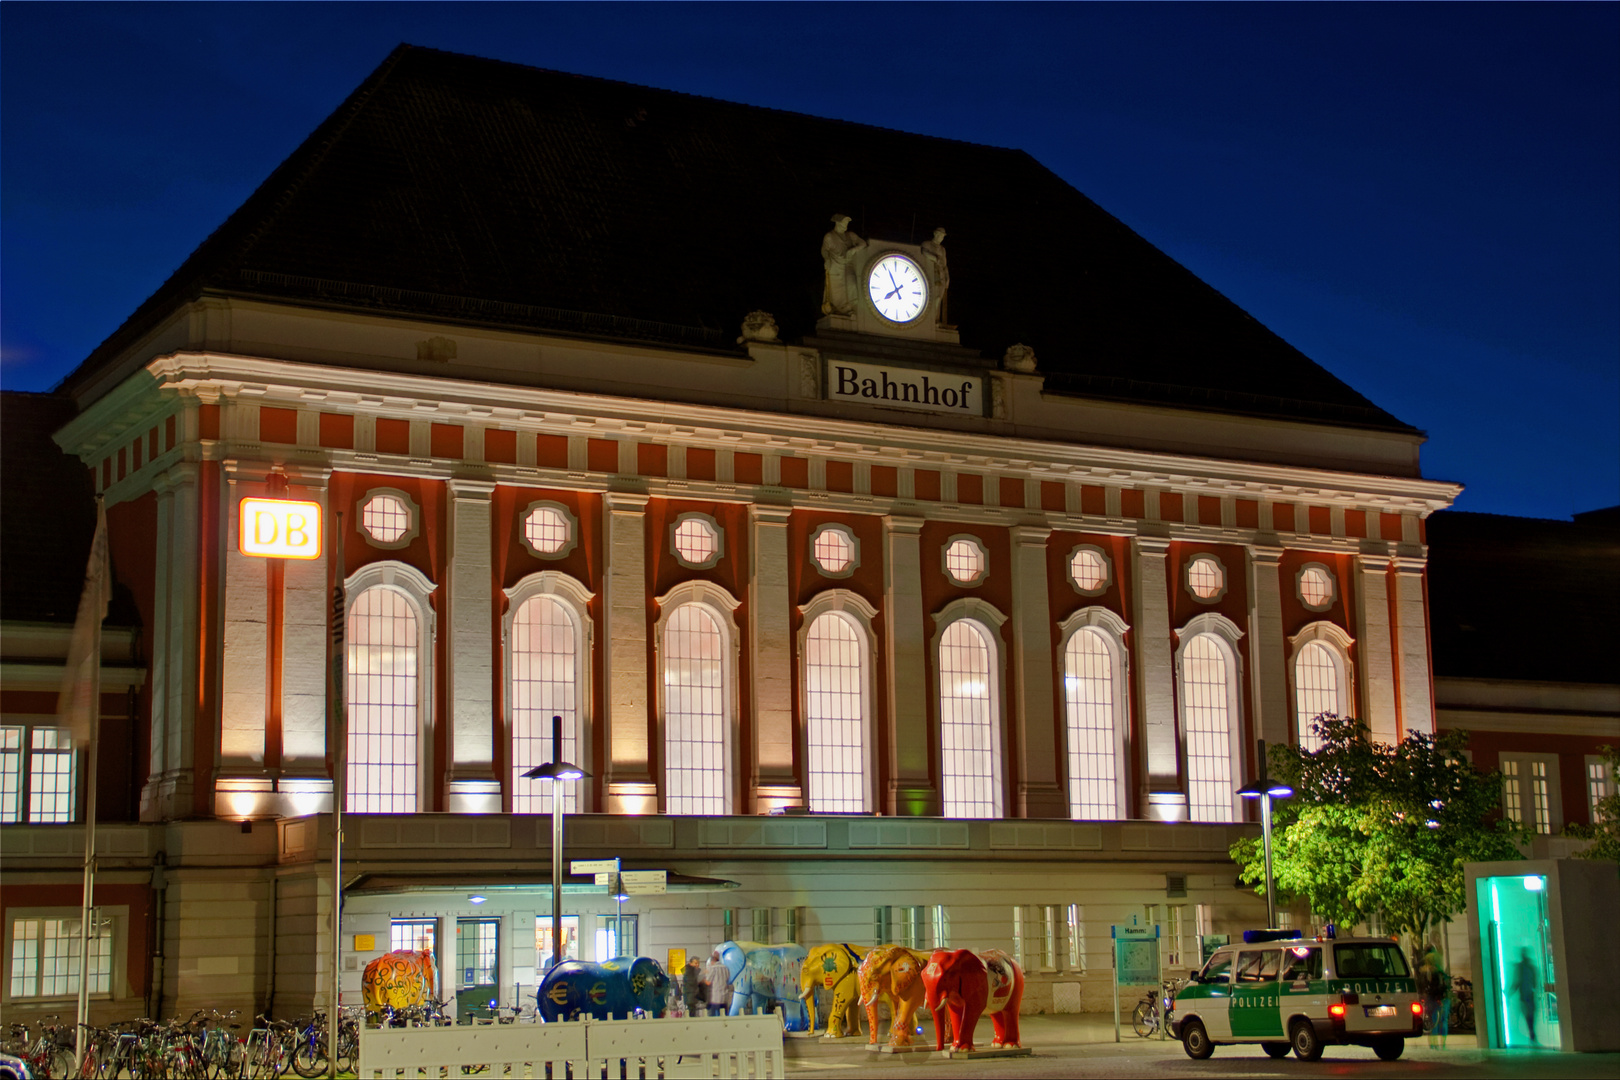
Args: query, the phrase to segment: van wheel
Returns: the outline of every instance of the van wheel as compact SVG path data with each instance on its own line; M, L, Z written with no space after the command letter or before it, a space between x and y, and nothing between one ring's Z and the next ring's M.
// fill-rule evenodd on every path
M1389 1061L1395 1061L1402 1056L1406 1040L1400 1037L1390 1037L1377 1040L1373 1044L1374 1052L1380 1060Z
M1295 1022L1290 1032L1290 1042L1295 1056L1301 1061L1315 1061L1321 1059L1323 1047L1311 1022L1302 1019Z
M1267 1042L1261 1044L1263 1050L1270 1059L1283 1059L1290 1053L1291 1045L1287 1042Z
M1182 1039L1184 1050L1189 1057L1196 1060L1207 1059L1212 1055L1214 1048L1201 1021L1195 1018L1184 1022L1182 1033Z

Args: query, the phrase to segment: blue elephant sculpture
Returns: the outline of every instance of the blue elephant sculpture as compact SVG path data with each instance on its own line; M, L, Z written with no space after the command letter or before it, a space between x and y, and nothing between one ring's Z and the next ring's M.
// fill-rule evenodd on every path
M729 1015L740 1015L745 1005L764 1012L780 1002L787 1031L808 1031L808 1018L799 994L799 978L808 950L797 944L771 945L746 941L728 941L718 947L719 955L731 978L733 994Z
M670 979L657 962L647 957L619 957L603 962L569 960L555 966L546 974L537 991L537 1006L543 1021L576 1020L587 1015L596 1019L628 1019L638 1008L655 1017L664 1017Z

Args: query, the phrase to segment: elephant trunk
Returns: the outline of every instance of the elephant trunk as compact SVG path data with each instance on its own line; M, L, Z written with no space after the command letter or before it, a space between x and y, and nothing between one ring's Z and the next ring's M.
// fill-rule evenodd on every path
M808 1020L807 1030L812 1032L817 1028L816 1006L814 990L814 983L805 982L799 996L801 1000L805 1002Z
M944 1026L942 1022L941 1007L944 1003L944 988L941 980L927 984L925 996L925 1006L931 1014L936 1037L936 1051L943 1051Z

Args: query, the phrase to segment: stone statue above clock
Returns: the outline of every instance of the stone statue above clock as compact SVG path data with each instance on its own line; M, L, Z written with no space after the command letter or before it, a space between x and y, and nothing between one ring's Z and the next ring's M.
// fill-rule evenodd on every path
M854 313L854 301L857 286L853 282L856 253L867 246L867 242L848 228L851 219L848 215L840 213L832 216L833 228L824 235L821 250L825 272L823 301L821 307L823 314L850 315Z

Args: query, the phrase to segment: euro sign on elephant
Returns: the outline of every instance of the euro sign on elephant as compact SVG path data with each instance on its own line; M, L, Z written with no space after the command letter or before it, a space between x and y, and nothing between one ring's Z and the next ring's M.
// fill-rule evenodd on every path
M367 964L362 973L362 1000L369 1009L402 1009L423 1003L433 997L436 984L434 958L431 950L398 950L383 955Z
M1019 1010L1024 989L1024 976L1018 964L1003 951L991 949L976 954L966 949L933 951L921 980L926 988L926 1004L935 1017L936 1049L943 1049L944 1030L941 1026L942 1004L954 1035L952 1050L973 1051L973 1031L982 1015L990 1014L994 1028L993 1048L1020 1047Z
M826 1037L839 1038L860 1033L857 1006L859 995L857 968L867 948L844 943L818 945L810 949L801 969L800 982L800 996L809 1011L808 1031L817 1029L816 1002L819 992L827 1001Z
M894 1047L911 1046L917 1011L924 1004L925 990L920 975L927 961L923 953L901 946L889 944L876 947L866 954L858 968L859 1001L866 1009L870 1044L878 1043L880 1025L878 1006L880 999L889 1005L891 1021L888 1043Z
M537 1007L544 1021L575 1020L588 1016L597 1019L629 1019L638 1009L656 1018L664 1017L670 980L657 961L646 957L619 957L605 962L569 960L555 966L546 974L537 991Z
M727 941L718 947L719 956L732 980L733 994L729 1015L740 1015L745 1005L756 1011L768 1011L778 1004L782 1006L785 1028L789 1031L807 1031L807 1017L799 997L797 983L807 951L804 946L796 944L771 945L746 941Z

